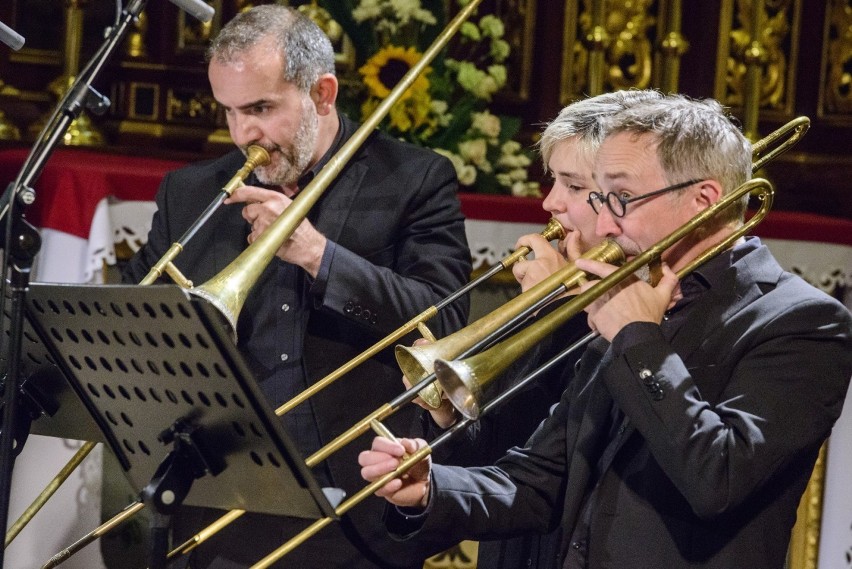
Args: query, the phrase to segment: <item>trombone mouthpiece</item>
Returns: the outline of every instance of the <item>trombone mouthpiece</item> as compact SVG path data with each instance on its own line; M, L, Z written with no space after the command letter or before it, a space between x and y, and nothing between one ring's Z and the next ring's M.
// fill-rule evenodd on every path
M554 218L550 218L545 228L541 233L542 237L549 241L556 240L561 240L565 238L565 231L561 223Z

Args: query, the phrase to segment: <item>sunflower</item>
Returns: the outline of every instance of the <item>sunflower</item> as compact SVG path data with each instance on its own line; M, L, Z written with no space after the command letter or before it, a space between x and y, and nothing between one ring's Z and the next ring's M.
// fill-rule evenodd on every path
M421 57L421 53L413 47L407 48L389 45L372 56L359 70L371 95L380 99L386 98L392 89ZM426 76L432 71L428 66L418 77L409 89L403 94L402 99L409 97L415 92L426 93L429 88L429 82Z

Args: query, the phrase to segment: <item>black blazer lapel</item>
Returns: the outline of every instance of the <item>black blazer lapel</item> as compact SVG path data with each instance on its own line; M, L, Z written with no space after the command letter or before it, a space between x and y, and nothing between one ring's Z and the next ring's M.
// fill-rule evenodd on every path
M362 181L368 170L366 162L360 155L342 171L334 182L326 191L315 206L316 211L312 218L317 229L333 242L338 242L342 230L345 225L354 201L359 195L363 186Z

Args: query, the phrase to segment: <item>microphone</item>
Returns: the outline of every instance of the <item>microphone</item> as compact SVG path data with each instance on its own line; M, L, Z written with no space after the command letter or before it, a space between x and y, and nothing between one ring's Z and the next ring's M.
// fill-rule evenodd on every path
M0 40L15 51L19 50L25 44L25 39L19 34L12 29L1 22L0 23Z
M214 8L202 0L169 0L174 4L197 19L202 22L208 22L212 19L215 12Z

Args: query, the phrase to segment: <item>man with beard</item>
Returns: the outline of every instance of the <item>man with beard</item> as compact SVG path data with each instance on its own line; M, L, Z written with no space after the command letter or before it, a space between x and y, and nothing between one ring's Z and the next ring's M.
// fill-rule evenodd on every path
M274 409L342 365L411 318L468 282L471 268L452 164L436 154L374 131L325 192L249 293L237 326L239 346ZM271 164L259 168L194 237L176 260L182 271L196 283L206 282L266 230L358 128L335 108L338 87L331 44L314 22L283 6L261 5L238 15L223 28L208 50L208 74L214 97L225 112L231 136L239 151L167 174L157 195L158 210L146 245L129 263L124 280L136 283L191 224L244 162L248 146L258 144L270 152ZM399 372L391 353L382 353L282 417L286 429L305 458L400 392ZM380 501L370 500L304 544L281 562L282 567L419 567L431 552L387 539L379 521ZM250 566L305 527L309 521L247 514L195 550L190 563L193 568ZM356 463L358 445L353 443L313 470L321 486L343 488L350 496L362 487ZM223 513L185 508L175 520L174 542L180 543ZM467 314L467 299L443 310L430 326L439 337L463 325ZM410 432L417 408L410 405L388 421L397 432Z
M493 466L466 468L421 462L377 492L399 507L389 510L387 525L396 536L429 539L487 539L546 532L560 526L561 544L552 557L538 560L540 568L580 569L684 567L778 569L783 567L797 507L821 446L841 412L852 372L852 316L842 304L782 269L757 237L742 237L680 281L675 274L709 248L725 241L742 224L746 203L742 200L662 254L662 277L656 285L632 276L587 307L589 325L601 335L589 345L577 365L565 366L574 377L565 393L523 448L513 448ZM715 101L696 101L675 95L643 103L612 116L595 160L594 179L600 190L590 193L589 204L597 214L596 235L615 240L629 257L643 252L744 183L751 175L751 146ZM398 442L379 437L359 458L364 478L372 481L395 469L404 453L412 453L425 442L405 439ZM579 259L575 265L590 274L605 277L617 269L602 262Z

